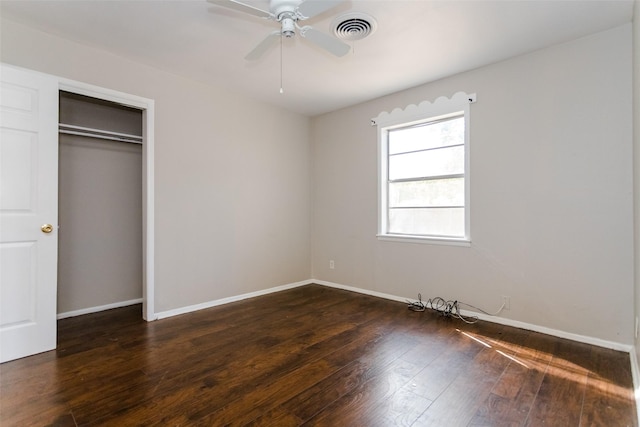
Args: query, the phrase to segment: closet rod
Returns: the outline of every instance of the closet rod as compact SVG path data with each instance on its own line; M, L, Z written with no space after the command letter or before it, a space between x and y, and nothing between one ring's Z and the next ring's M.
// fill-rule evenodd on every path
M130 143L142 144L143 140L142 136L135 135L115 132L66 124L60 123L59 126L59 132L65 134L84 136Z
M60 129L58 133L65 134L83 136L101 139L117 141L121 142L138 144L142 144L142 141L136 140L127 139L116 137L112 137L108 136L76 131L66 130Z

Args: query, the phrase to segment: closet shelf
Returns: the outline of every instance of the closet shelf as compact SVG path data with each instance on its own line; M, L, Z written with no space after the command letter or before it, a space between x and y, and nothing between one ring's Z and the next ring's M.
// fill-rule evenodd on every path
M104 139L122 142L142 144L143 140L143 136L108 131L104 130L91 128L59 123L59 132L63 134L77 135L82 136Z

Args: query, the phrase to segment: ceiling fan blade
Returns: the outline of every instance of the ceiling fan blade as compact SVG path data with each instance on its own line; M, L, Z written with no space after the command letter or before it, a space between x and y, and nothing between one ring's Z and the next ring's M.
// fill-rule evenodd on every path
M273 15L269 12L255 7L235 0L207 0L208 2L213 4L231 9L249 14L259 17L264 18L269 18Z
M345 0L307 0L298 5L297 11L306 19L320 14L341 4L345 2Z
M278 40L281 36L279 31L275 31L270 34L261 42L250 52L245 56L245 60L253 61L258 59Z
M336 56L341 57L348 53L351 49L349 45L344 43L337 39L323 32L316 30L311 27L306 26L301 29L300 34L311 42L324 49Z

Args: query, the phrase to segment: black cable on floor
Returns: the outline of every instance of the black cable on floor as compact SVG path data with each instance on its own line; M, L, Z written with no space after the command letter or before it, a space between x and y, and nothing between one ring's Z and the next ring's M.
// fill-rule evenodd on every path
M420 292L418 295L418 301L412 302L409 301L408 309L415 311L424 311L427 309L433 310L445 317L451 317L459 319L469 324L475 323L479 320L477 316L465 316L461 314L459 306L462 305L475 309L485 314L493 316L497 315L505 308L505 302L496 313L490 313L472 305L454 300L446 300L440 297L436 297L432 299L428 299L426 303L423 303Z

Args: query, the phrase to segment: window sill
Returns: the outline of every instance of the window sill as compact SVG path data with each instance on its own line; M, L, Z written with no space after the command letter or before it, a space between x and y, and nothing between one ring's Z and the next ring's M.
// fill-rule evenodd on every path
M471 241L464 238L443 238L419 236L386 234L378 234L377 236L378 240L383 241L401 242L422 244L439 245L470 247L471 245Z

